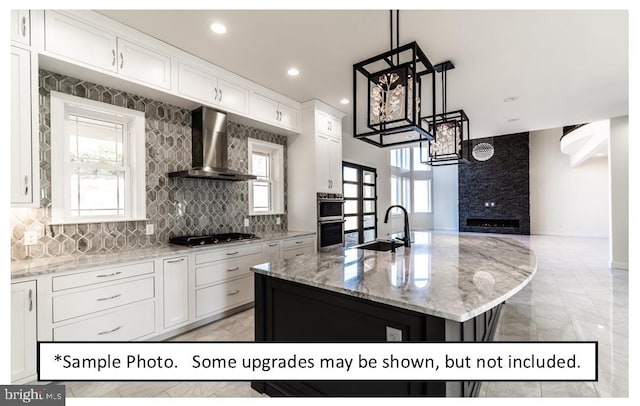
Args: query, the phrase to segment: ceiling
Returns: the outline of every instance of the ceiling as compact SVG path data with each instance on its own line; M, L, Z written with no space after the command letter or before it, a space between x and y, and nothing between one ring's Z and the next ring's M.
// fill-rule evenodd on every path
M472 138L478 138L589 122L628 114L628 11L528 10L501 11L491 10L401 10L400 15L400 44L416 40L433 64L450 59L457 67L448 73L448 110L463 108L470 118ZM344 121L346 133L352 129L351 106L339 104L342 98L352 98L352 64L389 49L389 12L385 10L290 10L237 11L197 10L108 10L101 13L276 91L301 102L316 98L349 114ZM223 22L229 30L226 35L215 35L208 27L214 21ZM289 77L286 72L293 65L301 71L298 77Z

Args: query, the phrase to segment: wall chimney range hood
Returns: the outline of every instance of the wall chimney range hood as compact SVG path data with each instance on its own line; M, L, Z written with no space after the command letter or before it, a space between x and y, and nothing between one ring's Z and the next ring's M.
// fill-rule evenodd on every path
M227 126L227 114L204 106L192 111L192 169L168 173L168 177L195 178L236 181L256 180L256 176L235 171L228 168Z

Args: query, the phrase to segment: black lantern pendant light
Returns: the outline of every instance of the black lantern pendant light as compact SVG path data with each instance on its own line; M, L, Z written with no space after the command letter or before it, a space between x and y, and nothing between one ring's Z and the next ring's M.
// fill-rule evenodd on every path
M390 50L353 65L353 79L354 137L379 147L385 147L435 139L432 131L433 127L426 118L421 119L421 111L433 110L432 117L436 116L435 69L415 41L399 47L399 11L396 10L396 48L393 47L393 11L390 11ZM431 75L431 80L421 81L424 75ZM423 92L429 95L426 99L422 97Z
M442 83L442 113L436 115L423 118L425 125L433 126L433 132L435 136L435 140L420 143L420 159L422 163L428 164L433 166L452 165L469 162L469 146L463 149L463 143L469 140L469 120L463 109L459 110L448 112L446 108L447 95L446 91L447 83L447 71L456 68L449 60L440 64L435 65L436 71L441 73Z

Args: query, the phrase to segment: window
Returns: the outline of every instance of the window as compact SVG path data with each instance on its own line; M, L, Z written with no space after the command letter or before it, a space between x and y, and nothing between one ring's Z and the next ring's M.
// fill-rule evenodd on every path
M431 184L432 177L431 166L420 163L420 147L406 147L395 149L390 151L391 174L391 205L398 204L404 206L409 213L432 213L431 194L432 182ZM393 209L391 214L396 215L402 214L400 209Z
M284 167L283 146L281 145L249 138L248 141L248 150L249 172L258 178L249 182L249 215L284 214Z
M346 162L343 162L343 175L344 209L345 225L344 229L345 237L345 246L351 246L375 240L377 237L377 210L376 169Z
M52 224L137 220L144 220L146 216L144 113L124 108L51 91L52 194Z

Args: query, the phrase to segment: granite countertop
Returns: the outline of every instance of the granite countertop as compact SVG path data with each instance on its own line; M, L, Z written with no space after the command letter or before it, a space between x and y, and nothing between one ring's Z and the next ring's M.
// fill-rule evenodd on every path
M273 277L419 312L460 322L468 320L499 304L521 290L534 276L537 266L534 252L519 242L508 238L488 236L472 236L449 233L427 232L415 232L412 248L398 247L395 254L354 248L349 249L337 248L322 249L316 254L305 255L288 260L262 264L251 268L254 272Z
M19 261L12 261L11 266L11 279L30 277L52 273L64 272L99 266L105 266L156 258L176 254L182 255L214 249L220 249L253 243L266 242L309 235L315 235L315 232L297 231L278 232L257 234L260 240L249 240L218 245L208 245L196 247L190 247L178 245L168 244L157 247L100 254L78 255L69 255Z

